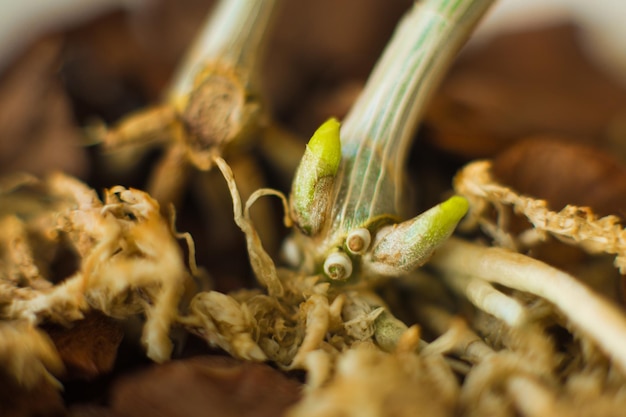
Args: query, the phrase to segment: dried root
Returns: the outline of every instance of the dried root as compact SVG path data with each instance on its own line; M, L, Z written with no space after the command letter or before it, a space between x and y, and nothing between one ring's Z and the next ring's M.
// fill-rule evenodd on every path
M362 344L377 346L387 345L389 350L393 348L407 327L385 311L384 302L370 292L344 289L340 292L331 291L329 283L321 281L319 276L309 276L289 270L277 269L263 247L249 216L249 207L259 197L265 195L280 195L272 190L260 190L251 196L245 207L241 202L233 175L227 164L219 157L215 161L226 180L232 196L235 221L246 236L251 264L259 283L268 290L266 294L255 291L241 291L228 295L213 293L199 293L193 300L188 315L180 319L181 324L207 340L209 344L220 347L235 356L244 359L262 360L268 359L285 369L306 369L312 375L309 379L313 387L322 384L330 373L334 358L353 347ZM379 322L383 316L386 320L384 326Z
M547 233L567 243L575 244L592 254L603 253L616 255L615 264L622 274L626 273L626 231L620 224L620 218L612 215L599 218L587 207L567 206L558 212L550 211L545 201L519 195L512 190L496 182L491 175L491 165L489 161L479 161L467 165L455 178L455 191L470 200L470 212L462 227L469 228L477 224L481 225L487 233L491 233L497 241L517 241L518 246L524 246L533 241L545 239ZM512 206L516 213L520 213L527 217L534 227L516 239L506 235L506 231L500 226L507 221L503 218L501 208L506 205ZM497 207L501 215L498 227L487 219L486 212L490 205Z
M268 358L254 341L252 331L256 328L256 323L249 310L245 305L241 305L231 296L214 291L199 293L191 302L189 315L181 318L180 323L207 340L210 345L221 348L232 355L245 360L263 361Z
M166 361L171 354L172 344L169 337L170 327L179 316L178 305L189 277L182 253L167 221L160 216L158 203L141 191L117 187L107 190L104 205L94 191L79 181L61 174L54 174L41 184L44 200L52 201L46 206L38 206L39 212L30 211L21 219L19 211L0 220L5 232L0 243L0 316L9 323L29 323L24 325L13 325L14 331L12 338L0 338L0 351L9 352L11 339L23 338L42 348L38 350L33 347L32 352L45 352L48 358L56 355L52 346L43 342L42 335L33 327L42 322L66 324L82 318L83 312L90 308L98 309L112 316L123 317L139 314L145 315L146 320L143 331L142 341L149 357L156 361ZM53 256L32 252L42 247L75 251L78 262L78 269L69 277L48 277ZM25 371L15 368L9 368L19 379ZM0 360L4 360L4 354L0 354Z
M454 390L458 388L451 371L440 362L422 358L412 353L387 354L371 346L364 346L347 351L338 358L334 377L328 384L310 393L287 414L291 417L311 416L379 416L383 415L402 416L426 415L431 416L450 416L455 408L456 395L449 393L450 383Z
M258 190L242 205L232 172L222 159L214 160L226 179L233 200L234 220L246 236L251 263L262 290L241 290L226 294L210 291L196 294L182 315L178 306L190 274L176 239L180 237L160 215L157 202L141 191L116 187L106 191L103 203L92 189L69 177L57 175L43 183L53 205L39 205L26 216L3 216L0 221L5 232L0 242L0 313L5 322L0 323L0 362L26 386L59 371L61 364L53 347L36 325L47 320L64 324L78 319L90 307L120 318L142 313L146 318L142 340L150 357L161 362L169 357L172 347L169 335L171 325L179 325L238 358L255 361L270 361L285 370L302 369L308 371L304 399L289 412L289 416L346 415L492 415L496 416L613 415L626 404L623 388L626 382L626 318L621 310L569 275L539 261L507 249L483 246L453 238L432 257L428 270L399 282L417 325L408 326L393 315L398 305L364 287L334 287L317 276L277 268L265 251L249 215L250 206L262 195L281 195L273 190ZM549 233L580 246L615 253L621 263L621 231L612 218L581 217L579 209L554 213L541 203L488 181L480 182L470 168L457 178L457 186L472 202L470 221L483 226L497 241L516 248L529 243L528 237ZM499 207L509 204L529 218L536 228L517 236L509 235L502 217L495 224L485 216L490 204ZM53 247L68 246L76 253L78 268L70 277L51 279L48 266ZM421 327L436 335L428 342L420 338ZM31 345L27 352L15 353L18 345ZM460 307L450 306L453 293ZM195 275L198 268L190 260L189 267ZM615 238L602 240L605 231ZM464 376L460 386L455 373Z
M210 301L207 295L199 295L188 319L200 326L195 330L212 343L242 358L252 358L251 352L262 352L256 359L267 358L285 369L306 369L308 385L304 400L290 411L293 416L389 414L389 404L398 404L398 415L410 415L426 410L431 414L450 415L457 406L467 415L545 415L556 410L571 414L572 408L565 405L575 396L574 390L585 390L590 401L607 401L624 380L626 360L620 349L626 342L626 320L620 311L570 276L534 259L499 248L486 248L454 239L439 250L430 264L459 297L466 299L479 310L465 320L452 315L433 300L428 305L414 304L418 319L441 336L429 344L420 340L415 326L409 327L394 317L384 301L364 288L334 288L315 277L276 268L263 249L237 193L234 178L223 162L217 162L228 181L234 203L236 221L247 236L254 272L269 292L240 291L229 296L214 294L225 302ZM573 339L564 345L549 332L555 325L573 334ZM416 395L439 398L439 402L404 399L406 390ZM452 376L453 371L465 375L465 382L460 388ZM522 404L524 394L539 401L536 407ZM603 361L607 363L599 374L584 376ZM587 381L579 386L563 387L562 380ZM589 381L607 388L594 393L588 391ZM493 224L503 241L515 239Z

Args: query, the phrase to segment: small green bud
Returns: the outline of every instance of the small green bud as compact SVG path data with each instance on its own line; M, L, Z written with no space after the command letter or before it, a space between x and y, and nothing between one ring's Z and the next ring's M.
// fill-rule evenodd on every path
M308 151L318 162L317 168L319 176L334 176L337 172L341 159L340 130L340 124L338 119L332 118L322 124L316 131L310 140L307 146Z
M332 117L319 127L310 140L306 148L293 180L290 201L293 219L306 234L314 235L320 230L325 220L331 201L334 178L338 170L341 159L341 147L339 134L340 123Z
M458 223L467 212L469 205L465 198L458 196L454 196L446 201L432 208L412 219L398 224L387 226L379 230L370 253L365 260L367 268L372 272L387 276L405 273L425 263L436 249L452 234Z

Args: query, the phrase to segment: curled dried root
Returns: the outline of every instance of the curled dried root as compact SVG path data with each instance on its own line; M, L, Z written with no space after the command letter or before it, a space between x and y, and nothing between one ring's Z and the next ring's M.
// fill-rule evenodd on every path
M620 224L621 219L613 215L598 218L588 207L567 206L558 212L549 210L546 201L518 194L514 191L496 182L491 175L491 163L487 161L477 161L466 166L457 176L454 183L455 191L470 200L470 212L461 227L470 228L478 224L498 240L511 240L501 228L491 223L486 217L486 211L492 205L497 208L507 205L527 217L534 227L519 237L520 243L531 240L545 239L545 235L549 234L566 243L574 244L591 253L604 253L616 255L615 264L621 274L626 273L626 231Z
M114 186L105 192L105 202L101 202L94 190L74 178L61 174L53 174L44 181L44 199L54 202L48 206L42 206L40 212L21 220L15 216L3 217L0 222L9 228L2 241L8 250L2 250L2 271L0 275L0 304L2 317L7 320L25 320L33 325L46 321L65 324L82 318L85 310L95 308L113 316L122 317L143 313L146 318L142 339L149 357L160 362L170 358L172 346L169 336L170 326L178 317L178 305L190 277L181 250L167 222L159 213L159 205L143 191ZM46 245L73 250L78 258L78 268L70 277L55 277L56 285L46 274L50 266L40 261L36 263L31 249L41 243L28 240L29 233L40 239L47 238ZM52 262L53 256L43 259Z

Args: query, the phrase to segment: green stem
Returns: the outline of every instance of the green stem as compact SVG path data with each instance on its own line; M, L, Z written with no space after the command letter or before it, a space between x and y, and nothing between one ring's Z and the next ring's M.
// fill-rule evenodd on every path
M276 5L280 0L221 0L207 19L172 83L169 94L173 96L188 94L193 86L195 75L209 63L218 63L222 66L245 71L251 76L259 66L259 58L263 56L263 47L267 39L268 29L275 14Z
M456 54L493 0L426 0L415 4L399 24L391 41L377 64L362 93L343 123L341 134L342 144L342 163L337 179L332 228L336 233L343 234L352 229L364 225L381 216L400 215L403 192L402 179L405 160L410 144L428 100Z

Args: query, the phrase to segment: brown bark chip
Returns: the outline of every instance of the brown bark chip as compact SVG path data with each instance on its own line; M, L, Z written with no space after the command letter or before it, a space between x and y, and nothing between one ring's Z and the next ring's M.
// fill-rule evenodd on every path
M300 398L300 384L292 380L265 364L238 361L229 357L215 356L204 356L157 366L122 379L113 386L111 403L113 411L123 417L146 415L164 417L220 416L225 417L243 416L250 417L279 416Z
M611 214L626 218L626 167L622 162L603 150L590 146L578 144L558 137L543 135L523 140L501 153L494 159L493 166L494 174L501 182L523 194L547 200L552 209L559 210L568 204L591 207L597 215L602 216Z
M622 119L626 105L626 90L590 60L581 45L580 38L581 32L575 25L562 25L500 36L482 45L478 45L461 56L437 92L424 120L430 131L429 137L438 148L469 158L491 157L517 140L534 134L549 134L564 135L578 142L602 145L612 142L609 126Z
M49 328L48 333L55 344L64 363L67 371L66 379L92 379L112 370L117 354L117 350L123 338L123 331L120 325L114 320L96 311L87 314L84 320L75 322L71 328L57 327Z

